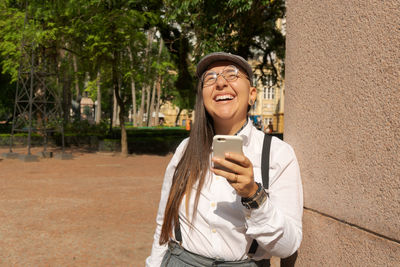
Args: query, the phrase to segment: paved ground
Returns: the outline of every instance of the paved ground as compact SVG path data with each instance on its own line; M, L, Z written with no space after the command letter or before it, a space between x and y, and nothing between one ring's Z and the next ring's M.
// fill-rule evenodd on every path
M80 150L73 150L74 160L41 159L40 162L26 163L19 160L2 159L1 154L9 150L0 147L0 266L144 266L144 260L150 252L161 185L164 171L172 155L163 157L146 155L123 157L118 155L103 153L90 153ZM17 149L16 152L26 153L26 149ZM33 155L41 149L33 149Z

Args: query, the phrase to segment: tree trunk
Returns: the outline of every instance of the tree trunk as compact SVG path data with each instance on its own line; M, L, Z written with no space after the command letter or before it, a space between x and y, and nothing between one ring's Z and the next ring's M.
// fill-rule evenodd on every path
M157 81L155 81L153 86L151 98L150 104L149 115L150 118L149 123L150 121L149 126L154 126L155 124L155 122L152 116L154 111L154 107L155 95L156 91Z
M159 83L160 78L160 74L158 71L157 76L157 78L154 83L153 88L150 106L150 112L149 112L151 117L150 118L150 126L154 126L158 124L158 112L155 116L155 119L152 118L152 116L154 109L154 105L156 89ZM160 39L158 55L157 60L157 64L159 64L161 56L163 45L163 41L164 40Z
M180 115L183 109L179 108L178 114L177 114L175 122L175 126L178 126L179 122Z
M146 102L146 110L147 116L146 125L148 128L150 120L150 119L152 115L153 114L149 114L150 112L150 100L151 94L150 89L151 89L150 85L147 85L146 88L146 95L147 93Z
M157 98L155 116L155 125L158 126L159 124L159 115L160 107L161 91L161 85L162 83L161 76L159 76L157 82Z
M133 122L133 126L137 127L137 114L136 97L135 82L133 78L132 78L131 82L132 100L132 114L131 114Z
M125 111L125 104L120 95L120 82L118 77L117 68L117 61L119 57L117 52L114 52L112 66L112 78L113 82L114 94L116 101L117 105L119 108L119 116L118 116L120 124L121 134L121 154L127 157L128 153L128 148L127 135L125 125L125 121L124 117Z
M138 123L139 126L143 126L143 120L144 110L145 98L146 90L144 85L142 88L141 96L141 100L139 113L138 120L139 120Z
M122 101L122 100L117 101L120 103L120 108L121 110L119 114L119 118L121 131L121 154L125 156L129 155L128 154L128 147L127 134L125 126L124 109L124 105ZM119 97L118 95L118 97L117 100Z
M148 33L147 44L145 52L145 56L146 68L145 72L147 81L150 81L151 64L151 60L150 53L153 41L154 32L153 28L148 31ZM142 100L141 107L145 105L144 102L145 98L144 97L144 91L147 95L146 100L146 107L147 117L146 124L148 127L149 123L149 119L151 115L152 114L147 114L149 113L150 99L150 82L149 82L143 86L142 93Z
M137 126L137 113L136 100L136 96L135 81L133 75L131 77L131 84L132 102L132 114L131 114L133 121L133 126ZM130 48L128 45L127 50L128 48L128 54L130 58L131 66L131 67L132 72L134 68L133 63L134 65L133 56Z
M95 120L96 124L99 124L101 120L101 76L100 69L97 73L97 104L96 109Z
M62 106L64 124L69 122L69 111L71 107L71 96L70 87L71 83L70 78L68 74L68 67L64 64L62 63L64 60L66 56L66 52L63 50L59 49L58 51L59 59L57 64L58 68L58 73L61 74L59 82L61 82L62 90L62 100L61 104Z
M80 95L79 81L78 72L77 61L76 56L74 53L72 56L73 62L74 74L75 84L75 88L76 96L75 100L77 101L80 99L78 99Z
M120 112L120 108L118 104L116 94L114 89L113 96L113 127L119 126L120 124L119 115L118 115ZM118 86L118 81L117 83L117 88Z

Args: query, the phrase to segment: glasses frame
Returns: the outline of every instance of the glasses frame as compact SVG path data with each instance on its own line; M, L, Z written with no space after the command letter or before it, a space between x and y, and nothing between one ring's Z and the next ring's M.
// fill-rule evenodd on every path
M214 85L217 81L219 76L222 76L227 82L231 82L234 81L240 77L238 76L243 76L247 78L249 81L249 77L246 75L242 74L238 68L236 66L232 65L227 65L229 66L223 67L225 68L218 73L214 71L208 71L203 74L202 79L202 87L208 87ZM225 77L223 73L227 68L231 68L235 70L235 78L234 78L230 80ZM211 74L215 75L214 82L206 85L204 81L206 76L208 75Z

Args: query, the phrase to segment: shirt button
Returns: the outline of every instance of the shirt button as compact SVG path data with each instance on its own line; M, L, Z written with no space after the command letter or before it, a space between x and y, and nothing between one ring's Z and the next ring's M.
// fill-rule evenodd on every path
M246 215L246 219L250 219L252 217L250 215Z
M216 233L216 229L214 227L212 230L212 233Z
M213 201L211 204L211 207L215 207L216 205L215 201L214 203Z
M217 181L220 179L217 175L215 179Z

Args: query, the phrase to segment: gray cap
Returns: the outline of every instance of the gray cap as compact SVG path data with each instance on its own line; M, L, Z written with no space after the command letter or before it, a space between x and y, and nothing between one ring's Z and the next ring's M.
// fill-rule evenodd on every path
M203 73L207 70L208 66L215 62L222 61L230 61L238 65L243 68L246 72L249 78L251 84L252 84L253 76L253 72L251 67L247 61L243 58L240 56L229 53L221 52L216 52L209 54L202 58L197 65L197 68L196 73L199 79Z

